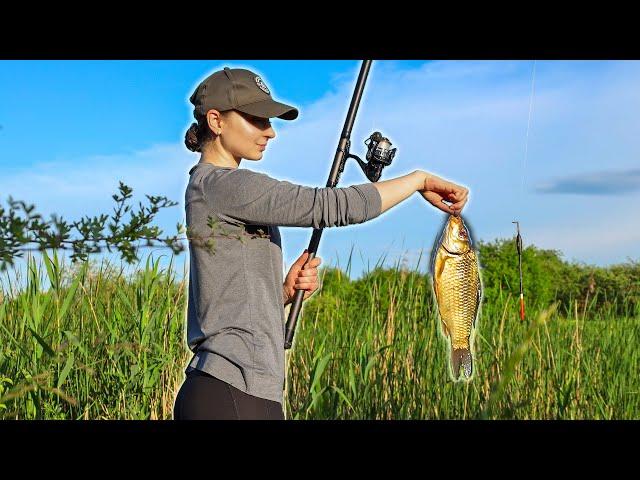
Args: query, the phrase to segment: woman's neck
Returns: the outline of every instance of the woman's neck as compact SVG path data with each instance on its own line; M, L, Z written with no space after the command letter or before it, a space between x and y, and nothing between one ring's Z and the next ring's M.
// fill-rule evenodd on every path
M201 153L200 163L210 163L217 166L222 167L238 168L242 159L234 157L222 149L218 142L214 142L214 144L208 149Z

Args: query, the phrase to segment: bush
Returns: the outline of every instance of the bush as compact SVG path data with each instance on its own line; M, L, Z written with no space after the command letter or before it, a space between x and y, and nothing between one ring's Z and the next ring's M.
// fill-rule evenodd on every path
M531 245L522 250L523 287L526 305L531 307L540 308L556 300L560 300L560 311L572 316L577 308L580 314L588 308L592 316L637 316L640 309L640 262L630 261L626 263L604 267L600 267L574 262L566 262L561 259L562 252L556 250L544 250ZM508 293L519 297L519 278L518 259L515 241L511 239L499 239L489 243L478 242L485 302L495 302Z

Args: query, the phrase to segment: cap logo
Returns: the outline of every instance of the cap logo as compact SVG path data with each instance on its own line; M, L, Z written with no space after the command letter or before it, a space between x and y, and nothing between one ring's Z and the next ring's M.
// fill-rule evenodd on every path
M266 85L263 81L259 76L255 76L255 81L258 87L267 94L270 95L270 91Z

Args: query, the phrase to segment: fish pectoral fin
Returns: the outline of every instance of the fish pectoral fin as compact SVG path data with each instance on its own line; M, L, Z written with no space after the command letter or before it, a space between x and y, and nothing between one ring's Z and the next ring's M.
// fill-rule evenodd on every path
M450 337L450 334L446 324L444 320L441 317L441 324L444 332L447 337Z
M441 266L442 262L438 255L436 255L433 265L433 270L432 283L436 299L439 297L438 285L442 271L442 267Z
M479 309L480 308L481 298L481 290L480 283L478 283L478 287L476 296L477 296L476 306L473 319L473 327L475 327Z
M438 288L439 280L441 277L445 262L444 263L444 258L439 255L436 255L434 263L434 274L432 283L434 291L436 303L438 307L440 319L444 334L448 337L450 336L449 331L445 322L442 316L439 306L440 297L440 293Z
M435 296L436 300L436 302L439 297L439 293L437 285L437 282L434 276L433 283L432 281Z

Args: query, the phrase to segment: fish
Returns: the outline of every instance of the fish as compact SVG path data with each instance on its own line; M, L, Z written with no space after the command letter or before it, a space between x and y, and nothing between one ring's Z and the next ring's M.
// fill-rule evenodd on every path
M468 229L460 215L450 215L433 250L432 265L432 284L444 336L450 340L450 363L453 381L460 380L460 367L469 380L473 373L472 334L475 328L482 297L482 288L478 258Z

